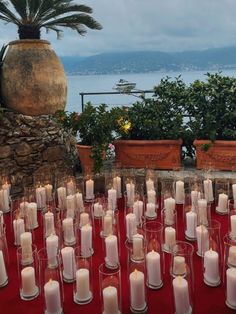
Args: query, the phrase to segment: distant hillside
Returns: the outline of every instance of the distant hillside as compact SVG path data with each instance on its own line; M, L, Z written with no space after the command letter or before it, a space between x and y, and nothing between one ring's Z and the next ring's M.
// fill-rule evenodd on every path
M169 53L157 51L140 51L132 52L110 53L105 53L83 58L74 56L72 57L62 57L61 59L68 74L111 74L138 73L142 73L160 71L177 71L200 70L211 70L234 69L236 68L236 47L228 47L224 48L218 48L199 51L190 51Z

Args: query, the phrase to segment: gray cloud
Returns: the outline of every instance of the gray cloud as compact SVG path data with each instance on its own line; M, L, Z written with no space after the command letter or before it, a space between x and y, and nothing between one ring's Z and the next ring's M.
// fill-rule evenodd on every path
M41 37L50 40L58 55L90 55L107 51L148 50L177 51L236 45L236 21L235 17L236 7L236 0L98 0L86 0L85 3L93 8L93 17L97 19L103 26L103 30L99 31L88 30L88 34L82 37L71 31L65 30L63 40L57 40L54 32L47 35L44 32ZM17 31L13 25L1 26L4 31L1 34L0 44L17 38ZM83 3L79 1L74 2Z

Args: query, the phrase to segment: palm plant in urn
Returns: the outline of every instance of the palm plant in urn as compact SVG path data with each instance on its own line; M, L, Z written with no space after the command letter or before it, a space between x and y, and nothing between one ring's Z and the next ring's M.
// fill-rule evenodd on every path
M1 88L2 100L5 106L21 113L31 115L52 114L65 107L67 92L67 82L65 73L62 65L55 53L50 46L50 42L40 39L42 29L51 30L56 32L58 38L60 38L63 32L63 28L67 28L75 31L80 35L84 35L87 28L100 30L103 27L91 16L92 10L89 6L77 4L71 0L8 0L4 1L0 1L0 20L7 23L15 24L18 28L19 40L10 42L2 65L1 82Z

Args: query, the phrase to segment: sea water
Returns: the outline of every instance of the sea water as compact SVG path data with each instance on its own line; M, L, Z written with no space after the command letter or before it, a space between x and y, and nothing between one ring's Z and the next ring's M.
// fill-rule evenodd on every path
M80 93L88 92L86 93L108 92L115 91L114 89L116 84L120 79L124 79L129 82L136 83L136 90L142 91L145 90L152 90L154 86L158 85L161 79L166 77L170 77L173 79L180 75L187 85L197 79L201 80L205 80L207 71L188 71L186 72L161 72L149 73L127 74L93 75L83 75L67 76L68 82L68 93L66 110L70 112L73 111L80 112L82 111L81 104L81 98ZM128 106L140 99L138 95L127 95L122 93L117 95L84 95L84 103L89 101L96 105L104 103L110 106L120 106L124 105ZM221 72L222 75L231 76L236 76L236 70L226 70ZM146 97L151 96L151 94L147 94Z

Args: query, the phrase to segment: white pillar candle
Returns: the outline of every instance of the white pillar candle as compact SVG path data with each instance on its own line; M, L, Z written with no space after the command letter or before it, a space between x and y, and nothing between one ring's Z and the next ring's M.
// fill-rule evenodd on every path
M92 179L88 179L90 180L87 180L85 185L86 187L86 199L93 199L94 197L94 181Z
M90 257L93 251L92 242L92 226L91 226L87 224L87 225L81 227L81 249L82 255L85 257Z
M143 235L139 234L135 234L133 237L133 250L132 259L135 260L142 260L144 257L144 239Z
M74 195L76 191L76 187L74 182L72 181L74 180L71 180L67 182L66 185L67 191L67 195Z
M93 206L94 210L94 217L99 218L103 216L103 208L102 204L99 203L99 202L95 202L97 203L94 203L94 208Z
M25 232L20 235L20 242L22 250L22 261L21 261L23 265L29 264L32 263L33 259L32 250L32 236L31 232Z
M161 272L160 255L159 253L152 250L151 252L147 253L146 258L147 272L148 282L148 286L153 287L160 287L162 284Z
M128 240L128 241L132 241L133 235L137 234L136 218L135 214L131 213L130 213L126 215L126 236Z
M180 256L176 255L175 257L174 255L173 264L173 273L175 276L184 275L186 272L186 265L185 258L184 256Z
M116 210L117 206L117 193L116 189L112 188L113 189L109 189L108 192L108 208L112 210Z
M165 239L165 245L164 245L166 249L169 249L175 244L176 240L176 232L175 228L171 227L165 227L164 237Z
M44 313L53 314L61 314L62 312L61 299L60 295L60 291L59 282L55 280L49 280L44 286L44 292L46 308L46 312Z
M197 249L197 254L201 256L203 256L205 252L205 251L209 250L209 236L207 228L203 225L201 225L196 227L197 245L198 251Z
M0 190L0 207L3 212L5 212L5 213L10 211L10 209L9 198L7 189L4 189Z
M76 271L76 297L75 295L76 300L80 302L84 302L90 299L92 294L90 290L90 281L89 270L85 268L81 268Z
M81 227L87 224L90 224L89 214L85 212L81 212L83 213L80 213L80 227Z
M103 236L107 236L111 234L113 234L113 220L112 216L108 213L107 212L103 218Z
M8 281L8 278L6 268L4 257L2 250L0 250L0 287L6 285Z
M172 210L172 212L175 208L176 202L174 198L170 197L165 199L164 200L164 209L167 210Z
M224 193L220 193L218 196L218 206L216 207L216 211L220 213L227 213L228 209L228 195L227 195Z
M23 296L27 298L28 297L36 295L38 292L38 288L36 284L35 275L35 270L33 267L29 266L30 267L26 267L21 270L21 276L22 290L21 292Z
M234 206L236 209L236 184L232 184L232 190L233 194Z
M3 225L4 223L4 216L3 211L0 210L0 224Z
M75 236L73 221L73 219L69 217L70 218L65 218L62 222L62 226L64 238L64 241L65 245L71 245L75 244L76 241Z
M187 238L191 239L195 239L196 237L197 218L197 214L194 211L190 211L186 213L186 227L185 234Z
M230 226L231 230L230 235L232 237L236 237L236 215L231 215L230 218Z
M194 191L191 191L191 198L192 210L195 211L197 210L198 199L200 198L200 192L196 190L192 190Z
M69 218L69 217L73 219L74 219L76 210L76 196L71 194L66 197L66 217Z
M30 203L26 201L22 201L22 203L21 201L19 205L20 211L20 213L22 216L25 215L27 208L29 204Z
M46 196L47 200L52 200L52 194L53 186L50 184L46 184L45 186L46 192Z
M63 266L63 276L64 280L70 282L74 280L75 276L75 260L74 249L71 247L63 247L65 248L61 249L61 253Z
M82 193L78 192L76 194L76 200L77 210L80 212L82 212L84 209L83 197Z
M131 307L133 310L140 311L144 310L146 307L145 289L144 274L144 273L135 269L129 276L130 286L130 291Z
M126 186L127 200L127 204L128 206L132 206L134 202L134 197L135 187L134 183L130 182L131 183L127 183Z
M113 286L108 286L102 290L103 300L103 308L104 306L103 314L118 314L120 313L118 305L118 297L117 288Z
M157 217L156 208L156 207L154 203L147 203L146 205L146 209L145 216L149 218L153 218Z
M66 207L66 188L64 187L60 187L58 188L57 189L58 204L58 208L61 210L65 209Z
M198 205L198 214L199 224L207 225L208 224L207 209L207 200L205 199L199 199L197 203Z
M121 191L121 177L117 176L113 178L113 187L116 189L117 193L117 198L120 198L122 196Z
M36 200L38 208L41 209L46 207L46 191L45 187L41 187L41 186L37 188L36 189Z
M52 234L56 233L55 232L54 219L54 214L51 212L49 211L44 214L44 234L46 238Z
M148 203L151 203L156 204L156 191L154 190L151 190L147 191L147 197Z
M219 284L220 282L219 263L219 254L215 251L211 249L204 253L204 280L206 284L212 285L214 286Z
M117 267L119 263L118 248L118 243L117 236L113 235L109 235L109 236L105 238L106 255L105 259L107 267L109 267L113 268Z
M172 280L174 293L175 309L176 310L175 313L178 314L187 314L192 313L191 304L190 306L189 291L188 284L187 280L180 276L179 276Z
M24 221L22 218L17 218L13 220L13 224L14 238L14 243L16 246L20 245L20 238L21 234L25 232L25 228Z
M140 225L142 220L143 212L143 208L144 206L143 201L139 200L138 200L134 202L133 207L133 213L134 213L136 217L136 221L137 225Z
M29 203L28 203L26 211L28 226L26 226L30 229L34 229L38 227L37 210L37 203L33 202Z
M235 294L236 288L236 268L228 268L226 272L226 304L230 307L235 308L236 306L236 292Z
M8 199L10 196L10 194L11 184L10 184L7 182L6 182L2 185L2 189L7 191Z
M175 200L177 204L183 204L184 202L184 182L180 180L178 180L177 182L176 180L175 189Z
M150 178L149 177L147 181L146 179L146 188L147 192L151 190L155 190L154 185L154 181Z
M47 255L49 263L49 267L53 267L57 266L57 260L56 256L58 255L59 241L58 235L52 234L46 238L46 247Z
M214 199L213 195L213 191L212 180L208 179L207 179L205 180L204 180L203 184L204 190L205 200L206 198L207 202L212 202Z
M236 267L236 246L230 246L229 249L228 261L227 262L229 266L231 266Z

